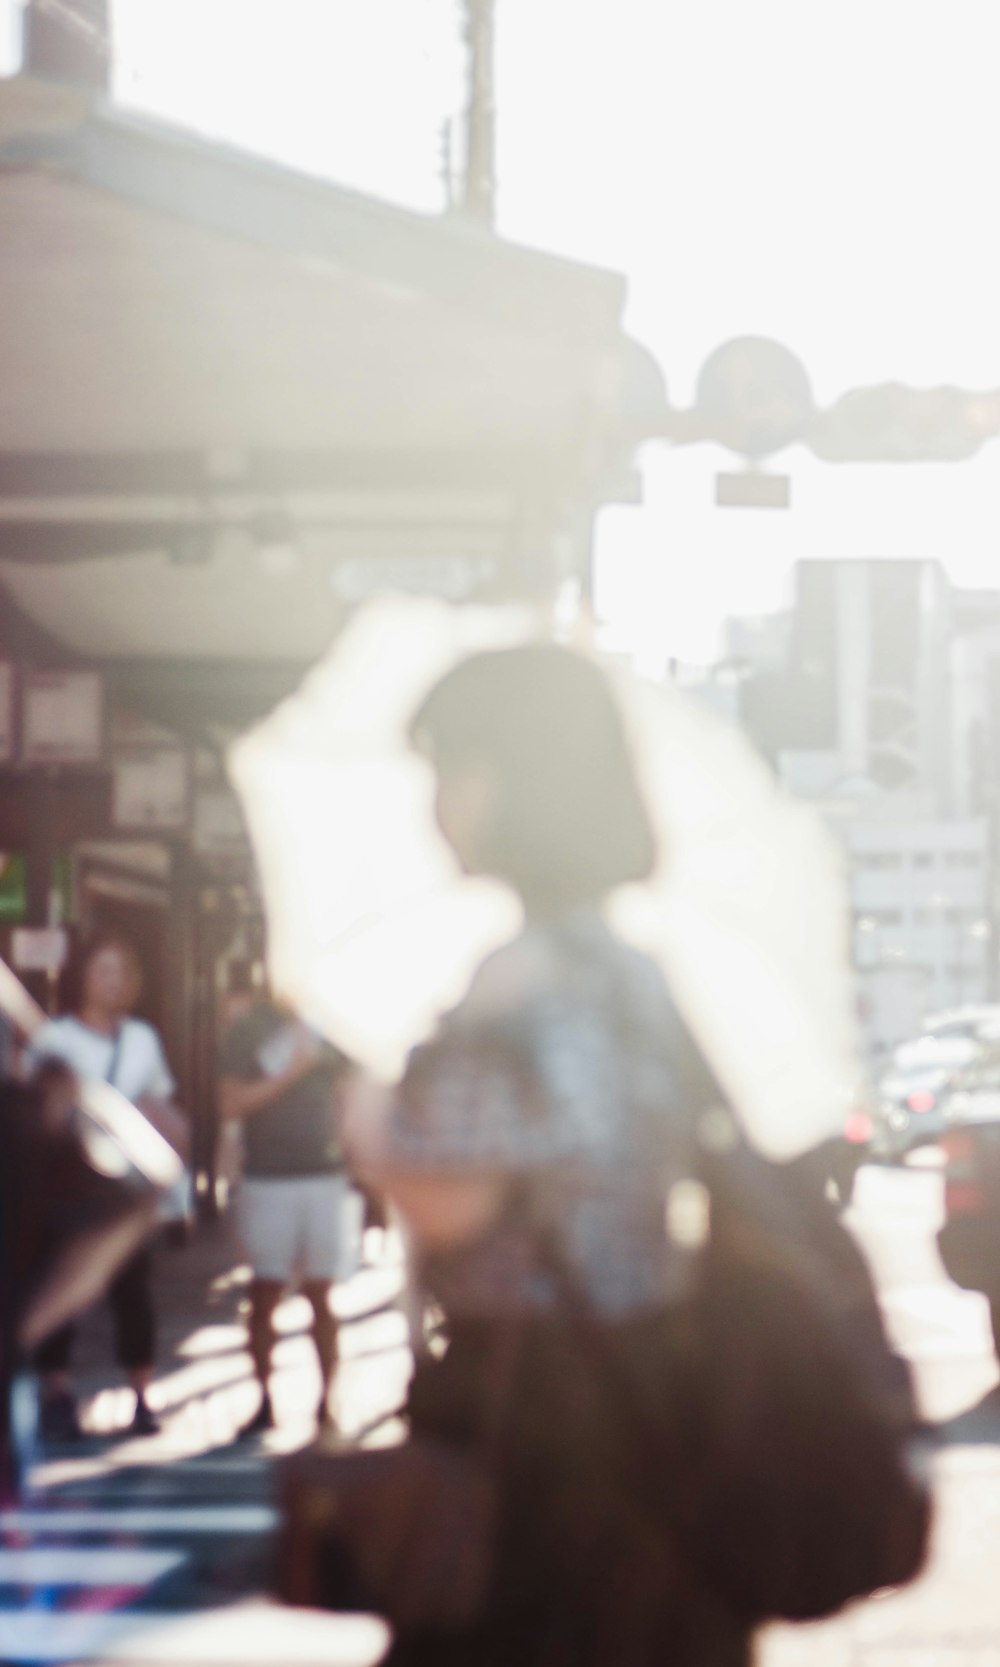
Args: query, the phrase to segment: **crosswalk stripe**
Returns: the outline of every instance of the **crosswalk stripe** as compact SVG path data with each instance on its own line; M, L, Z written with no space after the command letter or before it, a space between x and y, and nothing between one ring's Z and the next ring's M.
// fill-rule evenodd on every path
M882 1292L881 1307L890 1312L910 1315L915 1319L932 1324L954 1326L985 1323L987 1318L986 1300L980 1293L965 1290L940 1282L903 1286Z
M102 1532L211 1534L216 1533L265 1533L278 1525L278 1513L268 1505L120 1507L110 1504L100 1509L47 1508L0 1511L0 1530L14 1530L40 1535Z
M161 1577L187 1560L185 1551L111 1546L96 1548L26 1546L0 1549L0 1585L42 1584L48 1586L143 1586Z
M263 1473L266 1468L266 1460L261 1456L212 1458L208 1457L195 1456L183 1459L174 1468L173 1473L182 1477L190 1474L195 1475L201 1473L210 1474L233 1475L257 1473Z
M83 1615L63 1613L0 1615L0 1660L38 1667L71 1662L126 1663L134 1667L237 1667L269 1667L294 1660L301 1667L374 1667L385 1651L389 1633L381 1622L370 1616L331 1616L306 1612L296 1613L260 1602L232 1606L221 1611L178 1614L160 1611L131 1615Z

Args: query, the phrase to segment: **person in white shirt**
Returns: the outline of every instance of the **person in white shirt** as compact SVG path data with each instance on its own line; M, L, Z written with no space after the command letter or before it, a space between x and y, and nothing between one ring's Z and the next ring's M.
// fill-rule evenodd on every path
M141 968L135 947L115 933L101 933L83 944L65 972L66 1013L43 1026L32 1039L30 1054L35 1062L48 1058L60 1059L81 1077L107 1080L137 1106L182 1155L186 1156L187 1122L172 1104L176 1088L157 1031L145 1021L131 1016L141 990ZM145 1246L129 1260L109 1289L118 1361L126 1371L137 1398L130 1433L153 1434L160 1427L146 1400L155 1360L155 1318L151 1285L151 1251ZM41 1381L41 1424L43 1437L54 1441L79 1439L81 1431L69 1374L73 1332L69 1326L51 1336L35 1354Z

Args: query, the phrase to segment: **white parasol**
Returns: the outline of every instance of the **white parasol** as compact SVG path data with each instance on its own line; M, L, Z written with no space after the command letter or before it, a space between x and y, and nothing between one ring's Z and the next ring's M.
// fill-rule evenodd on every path
M245 807L260 867L267 911L272 980L300 1011L367 1067L391 1081L410 1049L461 996L479 960L520 928L520 906L505 886L461 875L433 821L433 773L407 744L407 723L434 682L467 654L540 636L538 622L527 610L458 608L428 600L385 598L360 611L298 693L231 749L230 770ZM813 811L789 798L738 732L676 691L654 689L615 670L609 672L629 728L663 856L652 882L616 893L608 907L617 928L660 961L684 1017L752 1140L770 1157L788 1158L842 1129L861 1092L843 876L833 840Z

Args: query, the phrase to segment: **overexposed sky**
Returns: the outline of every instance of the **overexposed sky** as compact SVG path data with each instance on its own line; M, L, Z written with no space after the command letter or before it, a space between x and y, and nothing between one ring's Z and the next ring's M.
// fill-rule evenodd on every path
M688 397L699 363L719 340L746 329L778 335L805 357L822 400L857 380L892 377L1000 383L1000 327L983 337L995 311L1000 265L994 201L1000 157L1000 102L996 95L1000 10L993 0L668 0L496 0L501 230L514 238L624 270L632 280L631 324L661 358L679 398ZM457 0L113 0L122 95L148 108L420 208L439 207L435 129L463 100Z
M1000 231L994 206L1000 172L1000 103L992 89L1000 53L1000 7L993 0L560 0L500 0L501 202L504 228L510 235L617 266L630 276L629 327L658 355L673 399L688 402L702 361L719 342L744 332L774 335L803 358L821 404L853 385L888 380L1000 388ZM1000 441L966 465L831 467L796 448L774 462L791 475L791 511L715 509L712 475L734 461L716 448L647 451L644 510L604 512L600 595L622 631L654 664L662 651L698 658L715 651L721 615L781 606L790 598L792 563L806 556L934 556L964 585L1000 585Z
M1000 3L987 0L496 0L500 228L508 237L625 271L630 281L628 327L658 355L673 399L686 404L703 358L725 338L748 332L778 336L804 359L821 403L854 384L887 380L1000 387L1000 233L996 205L1000 157ZM456 0L114 0L120 97L139 107L427 212L441 208L439 128L463 100ZM960 583L1000 585L1000 441L967 466L832 467L794 450L774 462L793 476L790 512L714 509L714 470L738 465L719 450L650 448L644 463L647 502L642 509L607 511L602 520L602 597L626 637L640 634L644 648L695 657L713 652L721 615L781 601L793 559L811 555L938 555Z

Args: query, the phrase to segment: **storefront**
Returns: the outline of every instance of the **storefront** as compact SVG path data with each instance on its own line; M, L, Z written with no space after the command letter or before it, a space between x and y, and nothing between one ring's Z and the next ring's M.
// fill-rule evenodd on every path
M554 595L564 581L588 586L592 527L599 506L634 496L633 451L663 424L664 394L655 366L620 329L626 288L619 277L508 245L476 225L413 214L151 123L121 117L84 93L21 76L0 82L0 352L6 365L0 407L0 941L47 1003L56 999L54 932L112 925L137 941L147 970L145 1004L164 1034L211 1169L214 1041L230 975L259 959L262 943L250 855L221 764L227 741L292 690L364 596L394 587L465 599Z

